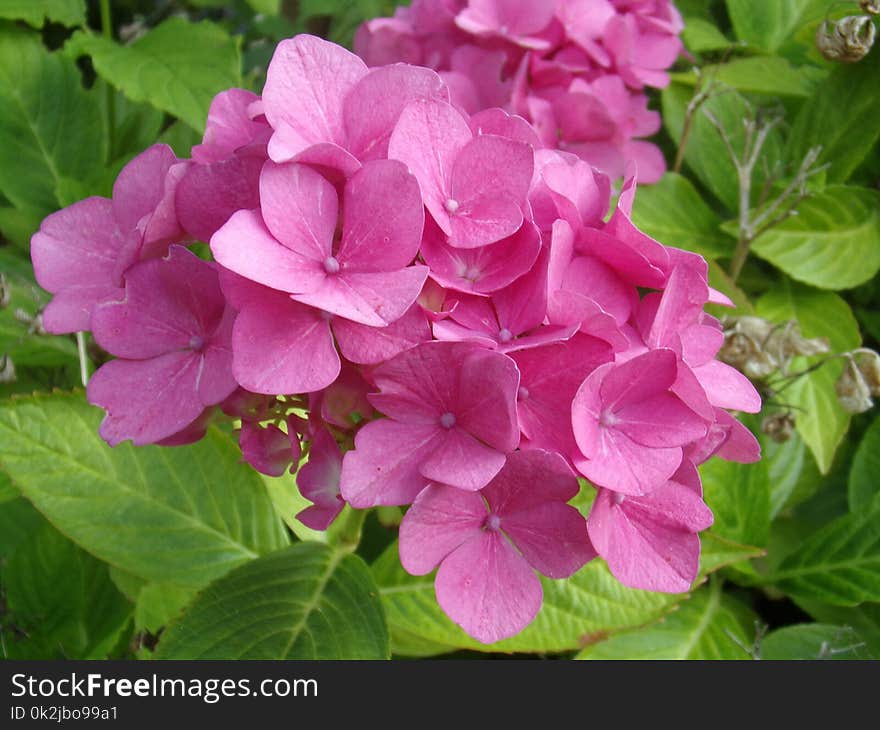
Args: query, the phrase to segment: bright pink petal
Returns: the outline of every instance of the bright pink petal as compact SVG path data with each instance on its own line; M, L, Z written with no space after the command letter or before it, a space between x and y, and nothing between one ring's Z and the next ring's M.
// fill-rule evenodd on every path
M345 188L343 208L343 231L341 243L336 257L343 273L351 272L366 273L397 270L409 265L418 253L424 225L424 211L418 183L402 163L392 160L377 160L366 165L350 179Z
M204 405L198 396L196 384L202 358L189 350L169 353L147 360L114 360L105 364L95 372L88 384L87 395L89 402L105 409L107 413L100 427L100 435L112 446L129 439L136 445L155 443L180 431L202 414Z
M296 303L281 295L271 293L258 300L251 302L241 310L235 322L233 333L233 371L236 379L246 390L271 395L313 392L329 386L340 372L340 361L333 344L329 323L318 311Z
M721 409L716 409L716 417L719 422L729 429L727 437L717 452L718 456L726 460L742 463L755 463L761 459L761 446L754 434L744 425L732 416Z
M296 477L297 485L302 496L315 504L298 513L296 518L312 529L325 530L345 505L340 493L340 483L343 455L335 440L326 429L320 428L312 439L308 461L299 470Z
M277 290L286 291L308 291L317 289L326 278L326 273L320 264L293 251L275 239L264 223L258 211L247 210L235 213L225 225L215 233L211 240L211 249L216 261L228 269L246 278Z
M456 417L458 425L485 443L502 452L508 453L515 449L519 440L519 431L516 415L516 396L519 385L519 372L514 361L509 357L481 349L474 349L460 361L458 369L459 389L457 395L458 407L451 410Z
M456 16L456 24L467 32L479 34L496 33L510 38L530 36L539 33L551 22L555 13L555 3L530 0L469 0L466 8Z
M320 287L313 292L292 296L295 300L361 324L376 327L384 327L402 317L416 300L427 277L428 269L423 266L411 266L397 271L370 273L340 273L334 276L327 276Z
M244 460L257 471L268 476L278 477L282 475L294 464L298 463L300 455L300 444L295 435L291 437L272 423L264 426L244 421L242 425L239 437L239 444Z
M431 330L423 310L418 304L413 304L402 317L384 328L372 327L341 318L333 321L332 328L340 351L345 358L353 363L374 365L387 361L396 355L417 345L431 340Z
M548 502L566 503L579 492L578 482L574 474L559 454L543 450L517 451L510 455L504 468L483 491L491 512L504 518L516 514L525 514Z
M165 182L169 169L179 161L171 148L163 144L155 144L132 159L120 172L113 186L113 214L122 230L134 230L144 216L151 215L162 199L165 189Z
M638 403L668 390L675 381L677 374L677 363L675 355L672 351L664 349L652 351L621 364L612 369L603 380L600 389L603 407L615 410L629 404Z
M240 149L252 144L267 144L271 131L266 123L252 119L249 109L253 103L259 101L259 97L252 92L243 89L234 88L218 93L212 101L207 118L205 133L201 144L192 148L193 161L202 164L217 162L227 159Z
M622 324L628 320L638 297L636 289L622 280L611 268L592 256L576 256L569 265L562 280L562 288L590 298L596 302L602 309L612 315L618 323Z
M410 423L399 423L386 418L369 423L360 430L355 438L355 450L346 453L343 462L340 486L342 497L354 507L359 509L381 505L389 506L410 504L429 482L420 472L419 468L424 459L433 451L440 433L437 424L417 425Z
M345 97L367 73L367 68L358 57L339 46L316 37L302 34L278 44L268 69L263 95L265 115L270 124L276 131L269 143L269 156L278 163L288 160L313 144L324 142L345 143L343 112Z
M756 413L760 411L762 406L760 395L750 380L733 367L716 360L711 360L703 365L693 368L694 373L705 390L712 404L721 408L742 411L749 413Z
M420 473L429 480L449 485L466 491L476 491L484 487L502 468L506 459L505 454L479 441L463 429L453 428L445 431L436 441L434 450L426 456L419 468Z
M536 149L541 148L542 144L535 130L525 119L520 116L509 114L502 109L497 108L486 108L470 117L469 123L474 135L490 134L525 143Z
M543 597L541 583L526 561L517 553L499 532L487 531L466 542L445 558L438 571L435 582L437 601L446 614L470 635L483 643L489 644L518 633L534 619L540 608Z
M424 575L430 572L454 550L471 538L478 537L487 516L485 504L479 494L441 485L430 485L419 494L412 506L408 509L400 526L399 549L401 564L411 575Z

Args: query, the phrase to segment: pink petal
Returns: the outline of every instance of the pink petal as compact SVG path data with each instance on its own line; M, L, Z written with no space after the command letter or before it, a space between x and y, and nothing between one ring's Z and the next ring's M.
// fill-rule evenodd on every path
M265 115L270 124L276 131L269 143L269 155L275 162L287 161L313 144L324 142L345 143L343 112L345 97L367 73L367 68L358 57L337 45L313 36L301 34L278 44L268 69L263 95Z
M486 531L466 542L445 558L437 573L435 584L437 600L444 612L467 633L483 643L489 644L516 634L531 622L539 611L543 597L541 583L527 563L498 532Z
M451 428L443 433L437 440L431 453L426 455L418 470L428 480L445 484L467 491L476 491L484 487L502 468L506 459L505 454L481 442L461 428Z
M347 360L359 364L378 364L388 360L396 355L417 345L431 340L431 330L423 310L418 304L413 304L402 317L384 328L372 327L341 318L333 321L332 328L340 351Z
M113 186L113 214L122 230L134 230L144 216L151 215L162 199L165 189L165 182L169 169L179 161L171 148L163 144L155 144L132 159L120 172Z
M246 305L240 312L235 322L233 333L233 370L236 380L247 390L268 395L305 393L323 389L334 381L340 370L340 361L333 344L329 323L318 311L296 303L281 295L271 293Z
M335 189L323 176L308 166L292 163L280 165L267 161L262 170L259 187L262 216L269 231L283 245L300 256L322 264L332 253L331 249L338 219L338 201Z
M201 144L192 147L192 157L195 162L202 164L222 161L229 158L239 149L255 142L261 142L265 145L271 131L264 122L254 121L249 113L249 107L260 98L252 92L242 89L232 88L217 94L212 101L207 118L205 133Z
M501 108L485 108L470 117L469 123L474 135L490 134L525 143L536 149L541 148L542 144L535 130L525 119L520 116L509 114Z
M418 180L425 205L444 233L450 235L452 230L446 205L449 198L449 178L453 164L459 152L472 138L472 134L464 117L450 104L437 100L420 99L409 103L404 109L390 138L388 156L406 164L410 171Z
M408 509L400 526L399 549L401 564L411 575L424 575L430 572L454 550L471 538L479 536L487 515L485 504L479 494L441 485L430 485L419 494L412 506Z
M676 396L669 393L661 393L622 407L614 412L616 423L614 427L639 444L656 448L665 448L684 445L705 436L707 431L707 423L689 408Z
M312 293L293 295L295 300L350 320L373 327L384 327L402 317L416 300L427 277L428 269L423 266L411 266L397 271L370 273L340 273L334 276L327 276L320 287Z
M716 417L719 422L729 428L728 436L718 450L716 455L726 460L744 463L755 463L761 459L761 446L757 439L749 429L731 415L720 409L716 409Z
M519 440L519 431L516 415L516 396L519 385L519 372L514 361L509 357L478 348L466 354L460 362L458 373L457 407L452 409L460 426L485 443L502 452L509 453L515 449Z
M465 31L473 33L498 33L505 36L528 36L538 33L549 24L555 14L555 3L536 3L532 0L469 0L467 7L456 16L456 24Z
M361 161L387 158L390 136L403 110L410 101L417 99L436 99L447 102L450 96L439 75L430 69L400 64L373 69L361 79L346 98L343 110L344 120L349 150Z
M342 453L336 441L325 428L320 428L312 439L308 461L299 470L296 477L297 485L302 496L314 503L312 507L307 508L297 514L297 519L312 529L325 530L345 505L340 493L340 482L342 467Z
M196 383L202 357L188 350L169 353L147 360L113 360L100 367L89 380L87 394L89 402L105 409L107 413L100 427L100 435L112 446L129 439L136 445L155 443L180 431L201 415L205 405L198 396Z
M242 422L239 444L244 460L257 471L268 476L278 477L282 475L294 464L298 463L300 455L300 444L295 435L291 437L273 424L262 426L248 422Z
M758 413L762 407L760 395L751 382L744 375L734 368L717 360L710 361L693 369L694 373L705 390L712 405L728 409L742 411L749 413Z
M629 404L638 403L668 390L675 381L677 374L677 363L675 353L667 349L657 349L632 359L613 368L603 380L600 389L603 407L607 409L616 409Z
M268 230L257 210L236 212L230 219L211 239L211 250L216 260L225 267L250 280L281 291L308 291L317 289L327 277L322 265L293 251L276 240Z
M510 454L503 469L482 492L492 513L505 518L515 514L525 514L549 502L566 503L578 493L579 486L575 475L559 454L540 450L518 451Z
M367 424L357 433L354 450L346 453L343 462L340 486L342 497L354 507L359 509L381 505L389 506L410 504L430 481L420 474L419 468L426 456L433 452L440 434L440 428L435 424L423 425L396 422L389 419L381 419Z
M263 163L262 159L255 157L234 158L206 165L192 164L187 168L175 191L175 203L181 226L195 239L206 242L225 224L236 211L258 208L260 204L259 179Z
M629 318L634 306L638 301L638 295L635 287L627 284L609 267L593 256L576 256L567 268L562 281L562 288L588 297L594 301L606 312L612 315L619 324L625 323Z
M409 265L418 253L424 225L424 211L418 183L402 163L392 160L378 160L367 164L350 179L345 188L343 208L343 234L337 257L344 273L351 272L365 273L397 270Z
M548 319L553 324L574 324L580 332L605 341L618 352L626 351L630 345L614 317L608 313L597 303L591 299L568 290L554 291L549 300L547 310Z

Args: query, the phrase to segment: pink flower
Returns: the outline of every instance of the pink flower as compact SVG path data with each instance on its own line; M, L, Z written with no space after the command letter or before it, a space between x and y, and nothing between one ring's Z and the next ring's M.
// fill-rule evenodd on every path
M261 425L250 421L243 421L239 438L239 443L244 460L260 473L279 478L288 470L298 465L301 454L301 449L298 437L293 429L289 427L287 434L274 424Z
M400 529L400 557L405 570L415 575L425 575L439 565L435 583L437 599L444 611L471 636L487 645L516 634L532 621L542 605L543 590L534 570L552 578L569 577L595 556L581 514L565 503L578 493L578 483L559 455L541 450L511 453L502 471L480 492L468 492L434 483L421 492L405 516Z
M428 483L434 481L470 491L480 490L496 475L519 442L515 405L519 374L513 361L508 357L469 344L432 342L420 345L397 356L373 370L373 379L380 392L369 396L370 403L388 417L367 424L357 433L354 450L346 454L343 465L341 489L344 498L355 507L409 504Z
M403 161L419 182L424 204L452 247L472 248L494 243L514 234L523 224L523 211L533 172L533 151L527 144L491 134L474 136L465 118L450 104L435 100L418 100L409 104L404 110L392 134L389 146L389 157Z
M631 496L600 488L588 520L589 535L598 552L606 561L613 575L624 585L645 590L675 593L689 591L697 575L699 567L700 542L697 533L711 526L714 517L702 500L699 476L694 465L686 460L674 476L647 495Z
M554 2L535 2L531 0L469 0L467 7L456 16L455 23L463 30L481 36L497 36L527 48L546 49L551 45L548 40L537 37L553 20L555 12Z
M318 427L311 438L311 443L308 461L301 468L297 475L297 485L303 497L311 501L312 505L300 511L296 516L298 520L311 529L326 530L343 509L345 503L340 493L340 479L342 468L342 453L335 440L326 428Z
M179 432L201 416L206 407L220 403L235 390L236 384L232 376L230 338L234 313L227 307L219 285L216 265L200 260L181 246L173 246L166 258L141 262L125 273L125 299L102 303L96 307L92 317L92 331L99 345L118 358L102 365L89 382L87 392L89 402L104 408L107 414L100 428L101 435L111 446L130 438L136 446L156 442Z
M90 197L46 217L31 242L31 253L37 282L45 289L55 295L43 313L43 324L47 331L57 334L88 330L91 313L97 302L122 295L124 272L137 261L164 255L170 243L183 236L174 207L174 192L185 167L167 145L155 145L136 157L123 168L114 185L112 198Z
M595 484L628 495L645 494L660 486L678 470L683 460L682 447L706 435L709 424L670 391L678 376L677 358L671 350L660 349L643 354L623 363L602 365L589 375L579 389L572 404L572 422L579 453L574 460L577 470Z

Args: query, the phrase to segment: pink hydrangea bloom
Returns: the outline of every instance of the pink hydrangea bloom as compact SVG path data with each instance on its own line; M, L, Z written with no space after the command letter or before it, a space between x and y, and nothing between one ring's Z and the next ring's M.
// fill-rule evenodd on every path
M295 517L310 529L325 530L341 512L345 504L340 492L340 479L342 468L342 452L334 438L326 428L318 427L310 437L309 459L301 468L297 475L297 485L303 497L311 501L312 505L300 511Z
M239 444L244 460L260 473L270 476L279 477L292 468L297 466L301 455L300 443L296 433L289 427L286 433L276 425L271 423L263 426L251 421L243 421L239 437Z
M160 441L180 431L200 417L206 407L220 403L238 387L231 372L232 356L230 342L234 313L227 305L219 285L216 265L199 259L182 247L173 246L167 257L141 262L126 272L123 300L100 303L92 315L92 331L98 344L117 358L99 368L88 383L87 395L90 402L105 409L107 413L100 430L102 437L112 445L128 439L139 445Z
M346 454L343 465L341 489L343 497L355 507L408 504L429 482L436 481L469 491L480 490L496 475L519 442L515 405L520 376L514 362L506 356L469 344L432 342L405 351L375 369L371 375L380 392L369 395L370 402L387 417L366 424L356 435L355 450Z
M445 612L471 636L487 644L515 635L533 620L541 605L543 590L535 571L552 578L567 578L595 556L582 515L566 503L579 492L577 480L558 454L536 450L512 453L504 467L481 492L469 492L438 484L431 484L420 493L405 516L400 529L400 558L405 569L416 576L428 573L439 565L435 585L438 602Z

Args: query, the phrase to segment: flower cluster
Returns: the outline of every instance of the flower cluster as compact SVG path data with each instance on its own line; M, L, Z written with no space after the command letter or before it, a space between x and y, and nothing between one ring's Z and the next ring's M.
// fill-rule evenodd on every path
M724 341L720 323L702 310L707 302L730 303L707 285L707 266L702 257L660 244L637 230L629 219L636 183L630 175L610 212L610 179L570 152L542 148L531 126L497 107L469 116L451 103L449 90L435 70L400 64L370 68L355 55L316 37L301 35L278 45L261 98L239 89L221 93L211 107L204 140L185 161L160 144L144 152L122 170L111 199L89 198L48 217L31 243L37 279L54 297L44 316L45 328L58 333L88 330L112 358L88 382L87 398L107 411L100 432L108 442L183 444L200 439L212 418L229 417L239 423L242 457L264 474L296 472L299 489L314 505L298 516L309 527L325 529L345 506L410 505L400 528L400 560L411 573L437 571L436 590L441 607L472 636L489 643L517 633L533 619L542 602L540 575L568 577L598 553L626 585L661 591L687 591L698 572L699 532L711 523L695 467L713 455L747 462L759 458L758 442L727 410L758 411L760 398L746 378L714 357ZM588 519L568 502L582 491L579 475L597 490ZM186 246L209 241L213 261L200 258Z
M400 61L427 66L439 71L449 88L454 105L471 114L488 107L501 107L532 122L545 146L571 151L616 179L622 177L626 160L638 161L641 182L656 182L666 169L660 149L641 139L657 132L660 126L659 114L649 110L644 87L665 87L669 81L667 71L683 49L679 36L684 24L671 0L414 0L411 6L398 8L393 17L370 20L357 31L355 50L372 66Z

